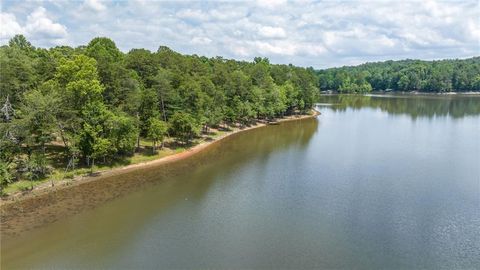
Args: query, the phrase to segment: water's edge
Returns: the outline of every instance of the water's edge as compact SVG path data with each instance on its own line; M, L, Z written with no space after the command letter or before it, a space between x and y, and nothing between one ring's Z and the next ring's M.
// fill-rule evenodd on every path
M26 194L18 197L13 200L2 200L0 207L0 235L3 240L20 235L25 232L41 227L56 221L79 213L85 210L94 208L102 204L140 189L150 182L148 177L134 177L133 174L141 170L156 169L163 166L177 164L201 152L211 146L235 134L269 125L261 123L243 129L230 132L211 141L197 145L183 152L147 162L130 165L105 171L96 176L78 178L72 181ZM276 122L298 121L316 117L320 113L314 110L312 114L280 119ZM122 188L115 187L120 184Z

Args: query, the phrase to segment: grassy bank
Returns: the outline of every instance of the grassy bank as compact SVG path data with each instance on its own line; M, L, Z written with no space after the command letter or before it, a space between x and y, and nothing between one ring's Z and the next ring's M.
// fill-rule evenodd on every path
M11 183L3 189L2 197L4 198L21 193L25 194L39 188L51 187L64 182L68 183L82 177L94 176L106 171L130 165L143 163L159 159L176 154L181 153L197 145L214 140L219 137L235 130L239 130L239 127L230 127L226 130L212 129L207 133L205 133L191 141L188 145L178 144L173 138L166 138L163 149L157 148L154 152L152 148L152 141L145 138L141 138L139 146L140 146L134 154L130 156L120 158L103 163L97 163L94 167L89 167L84 164L78 164L76 169L64 170L67 166L64 155L64 147L57 145L49 145L49 150L55 149L49 152L53 154L48 155L48 162L52 168L51 173L46 177L32 181L23 179Z

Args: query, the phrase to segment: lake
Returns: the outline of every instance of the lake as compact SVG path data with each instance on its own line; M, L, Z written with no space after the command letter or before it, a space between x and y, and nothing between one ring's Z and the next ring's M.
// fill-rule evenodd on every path
M480 267L480 96L374 96L323 96L317 108L322 114L316 118L282 123L233 135L180 163L142 170L119 177L105 192L113 192L125 182L142 181L141 188L78 214L2 242L1 269L31 268L82 269L194 269L202 268L229 269L329 268L345 269L471 269Z

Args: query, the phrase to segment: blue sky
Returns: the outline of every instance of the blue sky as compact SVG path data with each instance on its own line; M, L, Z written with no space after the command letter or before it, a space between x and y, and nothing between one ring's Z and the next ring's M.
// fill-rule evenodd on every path
M425 59L461 58L480 55L480 6L479 1L314 1L309 0L287 1L283 0L243 1L150 1L146 0L124 1L102 1L96 0L74 1L1 1L0 28L0 43L5 44L14 34L23 33L35 46L48 47L59 45L82 46L97 35L111 37L122 51L127 52L133 48L146 48L154 51L162 44L182 53L250 60L257 56L268 57L273 62L320 68L357 64L369 61L412 58Z

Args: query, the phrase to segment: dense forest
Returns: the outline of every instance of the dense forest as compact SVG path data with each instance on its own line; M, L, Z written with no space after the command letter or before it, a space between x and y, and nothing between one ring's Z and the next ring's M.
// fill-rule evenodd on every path
M314 70L288 65L272 65L267 58L255 58L253 62L228 60L220 57L210 58L193 55L183 55L161 45L155 53L145 49L133 49L127 53L121 52L112 40L105 38L95 38L85 46L76 47L60 46L48 49L35 47L21 35L17 35L0 48L0 175L2 188L12 181L24 179L34 180L46 178L52 170L52 163L67 164L65 170L77 166L91 167L99 163L107 163L133 155L138 148L140 140L145 138L153 143L153 150L168 137L174 138L178 143L187 144L194 138L213 127L248 125L260 119L268 121L289 114L305 113L310 110L316 100L318 83ZM53 155L60 151L64 155ZM62 160L56 161L52 156Z
M480 91L480 56L462 60L448 60L432 61L410 60L392 61L368 63L357 66L349 66L322 70L317 72L319 79L320 89L337 91L343 93L363 93L373 91L411 91L434 92L467 91Z

